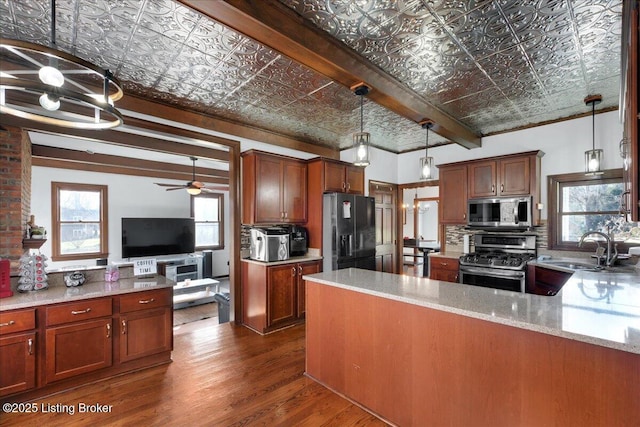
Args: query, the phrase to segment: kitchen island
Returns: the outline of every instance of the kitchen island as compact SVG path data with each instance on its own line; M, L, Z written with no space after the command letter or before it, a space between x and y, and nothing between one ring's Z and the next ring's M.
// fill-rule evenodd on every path
M383 419L398 425L489 425L493 426L546 425L636 425L640 419L640 272L632 271L626 274L576 272L556 296L539 296L363 270L347 269L306 276L307 375L366 408Z

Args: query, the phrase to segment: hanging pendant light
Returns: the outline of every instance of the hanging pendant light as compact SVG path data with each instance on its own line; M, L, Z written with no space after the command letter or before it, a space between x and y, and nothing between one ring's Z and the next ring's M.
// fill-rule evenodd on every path
M57 49L55 32L56 24L56 11L55 0L51 0L51 38L49 47L14 39L0 38L0 62L2 66L0 73L0 113L14 116L56 126L81 129L107 129L123 124L122 114L114 107L114 102L122 98L123 94L120 83L110 72L82 59Z
M363 97L369 93L369 87L362 83L360 83L352 87L352 89L356 95L360 96L360 132L353 134L353 146L355 150L356 159L353 164L356 166L365 167L370 164L369 157L370 134L363 131Z
M592 95L585 98L584 101L586 105L591 105L592 109L592 149L585 152L585 169L586 175L599 175L603 174L602 167L603 149L595 149L595 105L602 101L602 95Z
M426 129L426 131L425 157L420 159L420 180L429 180L433 179L433 157L428 157L428 149L429 131L433 126L433 122L429 120L424 120L420 122L423 129Z

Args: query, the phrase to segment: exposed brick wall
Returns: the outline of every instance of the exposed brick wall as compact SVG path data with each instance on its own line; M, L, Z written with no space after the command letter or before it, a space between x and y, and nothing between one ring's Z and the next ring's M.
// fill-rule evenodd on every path
M0 130L0 258L8 258L11 262L12 274L16 274L19 260L23 253L22 241L25 230L25 225L30 212L31 176L31 143L27 132L15 127L5 127Z

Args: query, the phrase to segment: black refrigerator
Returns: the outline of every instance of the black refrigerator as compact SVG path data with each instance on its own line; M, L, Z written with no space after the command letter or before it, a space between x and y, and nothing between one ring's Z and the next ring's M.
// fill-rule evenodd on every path
M323 199L323 271L329 271L352 267L372 270L376 270L375 255L375 201L373 197L340 193L326 193Z

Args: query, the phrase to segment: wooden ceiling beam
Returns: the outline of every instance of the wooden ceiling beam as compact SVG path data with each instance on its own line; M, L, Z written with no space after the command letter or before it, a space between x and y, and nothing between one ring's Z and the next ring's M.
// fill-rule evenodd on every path
M183 178L190 179L193 174L193 166L189 166L171 163L146 160L120 156L101 154L96 153L92 154L82 151L38 145L33 144L32 147L32 156L41 159L56 159L83 163L87 165L91 165L114 166L114 167L135 169L145 172L149 172L151 176L158 176L158 173L167 172L180 174ZM229 179L229 172L225 170L196 167L196 174L203 176Z
M482 146L480 137L459 121L429 103L416 93L329 35L301 17L288 7L274 0L222 0L218 1L178 0L182 4L203 14L275 50L349 88L362 81L372 88L368 97L382 106L417 123L427 118L435 122L433 131L446 138L467 148L476 148Z

